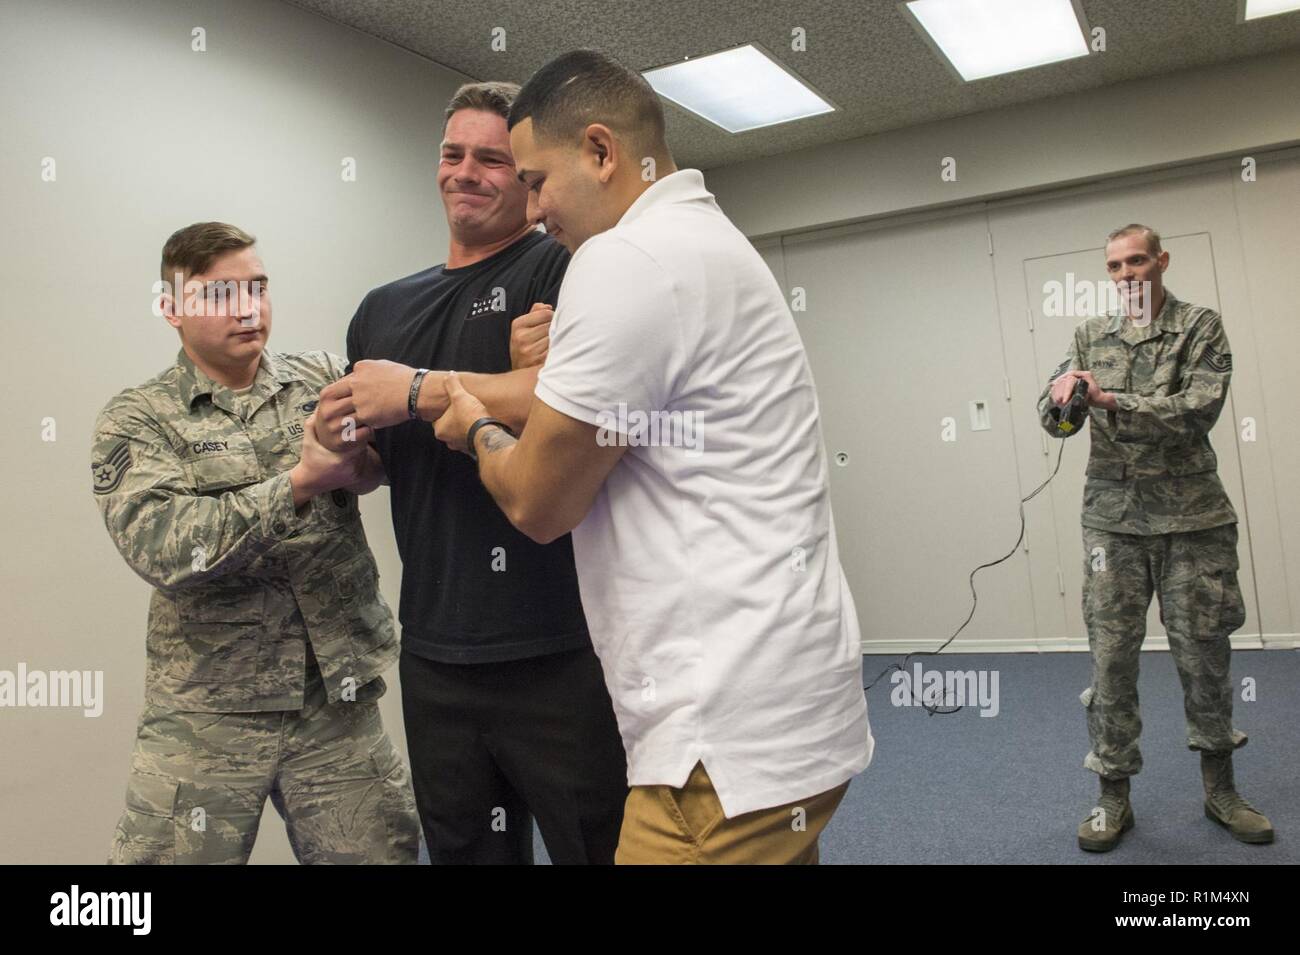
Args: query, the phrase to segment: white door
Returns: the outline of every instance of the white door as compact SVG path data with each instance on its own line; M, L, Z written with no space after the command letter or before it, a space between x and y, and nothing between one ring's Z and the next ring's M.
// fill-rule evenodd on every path
M1222 310L1214 254L1214 230L1235 231L1235 223L1223 216L1223 197L1230 192L1227 178L1203 175L1075 194L992 210L990 214L1009 374L1013 381L1015 427L1028 454L1021 459L1022 481L1032 485L1047 477L1060 447L1040 429L1034 404L1049 375L1063 361L1074 328L1086 315L1048 315L1054 281L1067 290L1104 279L1104 242L1108 231L1136 220L1160 230L1171 259L1164 283L1181 299ZM1089 437L1068 438L1060 471L1043 498L1030 505L1031 578L1042 636L1067 646L1087 643L1080 605L1083 570L1080 511ZM1219 473L1240 518L1240 576L1249 614L1241 633L1258 633L1254 578L1237 439L1234 387L1210 439L1219 459ZM1164 638L1154 599L1148 622L1148 635ZM1232 314L1224 314L1225 327L1237 350Z
M1015 544L1020 495L985 217L983 211L883 228L786 237L783 260L787 294L807 305L795 313L817 385L823 427L831 459L830 480L840 553L858 608L864 643L872 653L934 648L956 630L970 610L969 574L974 567L1003 555ZM952 649L977 641L981 649L1035 649L1034 620L1024 554L978 575L979 612ZM989 428L972 428L971 403L981 403Z

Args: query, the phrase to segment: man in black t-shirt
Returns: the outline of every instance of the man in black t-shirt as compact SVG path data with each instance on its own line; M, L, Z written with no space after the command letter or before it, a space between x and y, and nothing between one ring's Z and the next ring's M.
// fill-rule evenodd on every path
M402 629L401 690L415 794L433 862L532 862L532 817L536 819L553 862L613 863L627 790L625 756L604 679L587 633L569 536L541 546L514 529L482 485L473 462L437 441L431 424L445 409L444 371L460 371L494 415L521 431L526 421L539 366L544 359L549 321L569 258L567 250L527 220L527 190L516 177L505 120L518 86L501 82L462 86L447 108L438 181L452 235L447 262L375 289L365 296L348 329L347 350L353 373L323 391L316 425L322 444L340 448L356 426L370 425L387 474L396 539L403 566L399 616Z

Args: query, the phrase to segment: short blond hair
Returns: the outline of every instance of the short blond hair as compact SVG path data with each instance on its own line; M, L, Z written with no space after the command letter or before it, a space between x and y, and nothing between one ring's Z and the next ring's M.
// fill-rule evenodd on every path
M1107 237L1107 244L1116 239L1124 236L1141 234L1146 236L1149 252L1155 255L1159 255L1163 252L1160 234L1154 229L1146 225L1138 223L1131 223L1109 233Z

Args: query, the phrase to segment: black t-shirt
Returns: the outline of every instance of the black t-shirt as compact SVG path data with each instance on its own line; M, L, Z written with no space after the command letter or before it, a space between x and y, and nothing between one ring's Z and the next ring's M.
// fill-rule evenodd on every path
M579 593L570 536L543 546L532 541L511 525L480 481L473 461L436 440L429 422L408 422L376 431L375 441L388 475L396 540L403 565L399 613L404 648L422 657L444 663L483 663L526 658L590 645ZM538 301L554 305L570 255L563 246L541 232L530 232L516 243L473 265L452 269L436 266L368 292L351 322L347 338L348 360L388 359L415 367L494 373L510 371L509 341L511 322Z

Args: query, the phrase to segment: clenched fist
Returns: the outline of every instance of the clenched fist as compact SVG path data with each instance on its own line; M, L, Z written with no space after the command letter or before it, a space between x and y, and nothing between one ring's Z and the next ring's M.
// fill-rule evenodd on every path
M348 385L358 424L363 424L375 429L387 427L409 420L408 405L409 392L417 369L390 360L362 360L355 363L351 374L340 380Z
M510 355L512 369L516 369L544 364L549 346L549 331L554 312L553 307L545 303L535 303L530 312L521 315L511 322Z
M331 451L316 440L316 415L314 411L305 421L300 460L291 470L291 483L294 493L294 506L301 506L305 501L318 494L349 486L365 477L370 448L369 444L355 444L344 452Z
M320 444L331 451L342 452L355 449L358 445L369 444L373 437L373 430L359 421L353 399L350 379L346 377L326 386L320 392L318 406L313 416L315 420L315 435Z

